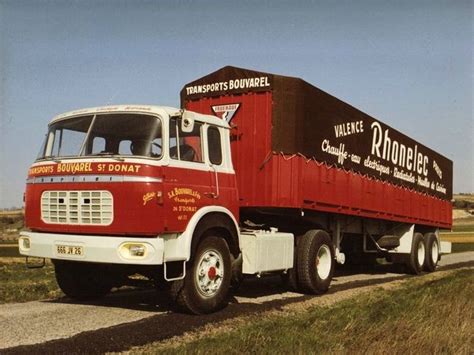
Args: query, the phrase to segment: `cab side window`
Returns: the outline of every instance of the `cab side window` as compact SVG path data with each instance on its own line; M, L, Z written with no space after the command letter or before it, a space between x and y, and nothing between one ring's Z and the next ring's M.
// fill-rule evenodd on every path
M195 162L203 162L202 146L202 124L198 122L195 122L193 131L189 133L183 132L181 129L181 119L177 118L172 118L170 121L170 158L177 160Z
M208 129L208 135L207 133L208 140L209 158L211 163L215 165L222 165L222 153L221 136L219 131L217 127L211 126Z

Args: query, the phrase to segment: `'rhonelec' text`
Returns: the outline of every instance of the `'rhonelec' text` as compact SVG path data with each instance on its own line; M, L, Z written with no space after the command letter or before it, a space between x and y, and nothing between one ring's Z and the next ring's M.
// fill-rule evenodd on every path
M418 144L413 147L407 146L389 137L389 129L383 130L379 122L374 121L371 126L373 132L371 154L376 156L381 159L383 159L410 171L414 171L425 176L428 176L429 157L418 151Z

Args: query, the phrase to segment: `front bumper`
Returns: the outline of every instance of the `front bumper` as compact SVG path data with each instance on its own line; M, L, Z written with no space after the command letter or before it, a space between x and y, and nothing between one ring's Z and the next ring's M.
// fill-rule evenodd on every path
M20 232L19 248L20 254L26 256L66 260L71 260L89 262L140 265L159 265L163 264L164 254L164 242L162 238L137 238L110 236L80 235L28 232ZM124 246L129 244L139 244L145 246L146 250L143 256L124 256L121 252ZM65 246L76 247L82 249L82 255L70 255L58 254L58 250ZM28 238L28 243L23 242L24 238ZM25 244L29 244L29 248L25 248Z

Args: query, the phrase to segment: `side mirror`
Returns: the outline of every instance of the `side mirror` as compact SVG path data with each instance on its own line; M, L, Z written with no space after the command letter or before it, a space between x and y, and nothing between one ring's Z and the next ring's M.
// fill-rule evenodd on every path
M187 133L189 133L193 131L194 127L194 119L192 113L184 110L182 113L181 118L181 131Z

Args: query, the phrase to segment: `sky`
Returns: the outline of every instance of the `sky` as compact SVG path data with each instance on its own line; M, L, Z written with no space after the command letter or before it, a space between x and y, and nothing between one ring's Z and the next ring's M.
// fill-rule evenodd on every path
M79 108L115 104L153 104L179 107L179 90L187 83L227 65L301 78L397 129L454 161L454 192L474 192L473 45L473 1L367 1L178 1L0 0L0 209L21 205L27 171L36 158L50 119L57 114Z

